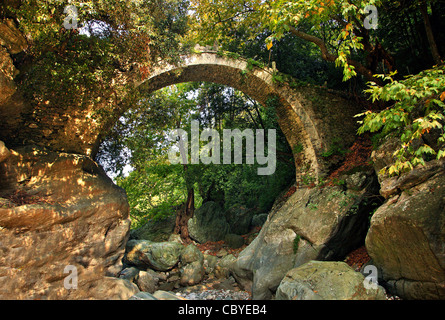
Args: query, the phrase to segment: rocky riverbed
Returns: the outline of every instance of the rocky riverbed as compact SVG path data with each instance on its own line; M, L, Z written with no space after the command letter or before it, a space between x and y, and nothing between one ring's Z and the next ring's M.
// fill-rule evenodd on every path
M237 252L229 249L221 242L208 243L204 246L187 245L188 249L183 249L179 263L179 268L177 267L165 272L150 270L143 271L133 267L123 269L119 277L132 281L142 291L131 297L132 300L252 300L252 294L241 287L227 269L225 263L219 263L224 260L232 261ZM312 262L318 265L309 272L321 273L323 278L328 277L331 281L322 281L317 284L316 278L311 284L322 290L332 282L337 283L340 279L336 276L332 277L332 270L341 270L340 274L350 274L351 278L348 282L353 278L358 277L359 272L370 260L365 247L361 247L349 254L343 262ZM189 285L180 280L184 278L186 266L191 264L196 259L201 262L205 270L200 279ZM290 299L294 292L295 280L298 276L288 274L287 283L279 288L277 299ZM399 297L390 295L381 287L375 297L366 295L361 298L399 300ZM342 288L344 280L339 283L340 289L334 288L334 294L344 295L346 289ZM306 297L307 293L303 292L304 299L311 299L311 296ZM325 270L324 264L332 264ZM357 283L361 282L364 278L358 278ZM314 299L323 298L323 296L315 296ZM201 252L198 247L206 250ZM192 252L195 258L191 258ZM318 289L312 292L318 293ZM354 294L350 297L354 299ZM314 294L310 291L309 295ZM296 274L300 272L295 270ZM332 291L331 287L328 291Z

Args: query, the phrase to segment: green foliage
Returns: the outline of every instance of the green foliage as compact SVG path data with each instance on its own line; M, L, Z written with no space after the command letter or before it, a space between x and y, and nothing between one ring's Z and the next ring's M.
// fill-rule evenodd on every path
M84 107L92 103L101 101L103 84L111 82L116 75L116 69L112 63L114 59L112 52L113 44L104 39L94 38L81 35L74 35L68 32L60 35L58 41L66 44L63 53L52 51L42 52L33 66L27 73L22 75L19 80L24 89L26 97L41 106L56 105L77 106Z
M352 59L362 60L365 49L369 51L369 46L365 46L362 36L366 14L365 9L367 5L379 5L383 1L371 0L355 1L351 3L345 0L311 1L300 0L296 1L249 1L237 2L226 0L217 2L206 0L193 0L191 7L194 11L192 28L198 42L211 43L217 42L232 47L236 47L245 52L249 51L249 45L261 41L261 45L256 43L255 55L262 55L264 61L270 63L272 56L278 54L281 58L276 60L278 69L287 71L299 68L303 74L303 80L307 81L322 77L319 73L320 68L329 69L326 64L320 63L320 55L325 61L334 62L336 67L341 67L343 80L348 80L357 75L356 67L360 63L352 63ZM294 66L303 62L304 68ZM305 78L308 72L312 77ZM290 56L299 58L292 60ZM296 72L294 76L301 77ZM296 37L300 41L293 41Z
M30 102L39 110L55 107L86 107L87 105L102 104L110 102L117 103L132 89L125 81L125 74L135 68L143 70L159 58L173 62L178 60L181 38L187 30L187 20L186 15L187 1L177 0L143 2L139 1L104 0L86 1L70 1L78 10L78 29L64 29L64 20L67 16L64 10L68 3L54 0L25 0L20 2L13 1L1 7L1 13L17 20L22 32L27 38L30 45L26 51L26 58L17 60L17 66L21 72L18 81ZM105 116L105 112L93 116Z
M318 205L314 203L310 202L311 203L308 203L307 207L314 211L318 209Z
M341 141L337 139L333 139L332 143L327 151L322 153L321 156L327 158L328 158L335 155L342 156L344 156L345 155L347 151L341 143Z
M184 179L181 174L182 168L165 164L163 165L153 165L149 167L135 171L130 172L126 178L121 176L116 178L116 183L126 191L131 210L130 215L133 221L132 226L134 228L144 224L149 219L158 219L169 215L175 212L174 208L182 203L186 199L187 195L184 187L185 183Z
M273 31L272 35L266 40L270 43L277 39L280 39L293 28L310 26L310 36L317 36L329 27L331 35L329 40L331 45L337 42L336 48L337 56L335 60L335 66L343 68L344 80L347 80L357 75L355 67L349 63L349 58L351 58L353 53L364 49L363 38L354 33L354 29L364 27L360 24L364 21L365 13L364 9L368 5L377 5L381 2L375 0L361 1L356 1L352 3L343 0L319 1L285 1L283 0L271 2L266 10L266 14L269 18L268 29ZM303 38L310 39L305 31L305 35L300 34ZM342 17L340 19L332 17Z
M211 200L220 202L227 209L235 205L239 205L264 211L269 210L279 193L291 183L295 176L295 168L292 161L292 155L284 135L279 128L274 108L264 108L240 92L224 86L205 83L188 83L165 88L140 101L138 108L131 109L122 117L101 147L97 160L113 175L117 175L117 184L124 188L127 192L131 210L130 214L137 223L174 213L174 208L185 201L188 189L194 188L196 197L194 206L199 207L201 202ZM245 164L245 158L242 165L228 164L223 165L205 164L169 165L167 151L173 142L166 138L166 133L170 130L178 128L186 130L190 134L190 123L192 119L199 121L201 130L205 128L213 128L219 131L222 139L222 129L277 129L277 148L290 156L282 158L283 162L278 164L275 174L270 176L258 176L257 171L259 164ZM126 174L130 165L132 172Z
M394 74L381 77L390 82L382 88L372 83L367 91L373 100L390 101L394 103L391 107L379 112L368 111L357 116L363 118L359 133L369 132L373 133L378 132L381 137L392 135L401 139L401 147L394 153L395 163L390 167L385 169L389 175L397 175L410 170L417 165L424 165L426 161L434 158L439 159L445 156L445 135L443 127L445 119L444 111L445 107L445 66L438 66L431 69L425 70L416 75L410 76L400 82L393 79Z
M263 68L265 67L264 64L259 61L257 61L251 58L248 58L247 61L247 69L248 71L252 71L254 67Z
M426 5L431 19L434 36L440 51L444 54L445 35L442 31L445 27L445 4L443 1L431 0L414 0L412 1L384 1L384 5L379 7L379 25L378 29L374 31L376 37L380 42L393 56L395 60L395 66L394 70L398 70L400 75L416 74L423 70L428 69L434 64L424 31L425 27L425 23L420 8L421 5Z

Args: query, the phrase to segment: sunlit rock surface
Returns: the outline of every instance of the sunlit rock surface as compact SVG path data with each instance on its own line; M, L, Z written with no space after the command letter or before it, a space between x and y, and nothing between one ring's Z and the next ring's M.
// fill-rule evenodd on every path
M0 299L114 299L113 295L108 298L100 286L106 275L113 275L119 268L113 267L121 262L129 232L130 222L128 218L129 208L124 190L116 186L96 163L86 156L45 151L41 148L26 147L10 151L11 155L0 164L0 286Z

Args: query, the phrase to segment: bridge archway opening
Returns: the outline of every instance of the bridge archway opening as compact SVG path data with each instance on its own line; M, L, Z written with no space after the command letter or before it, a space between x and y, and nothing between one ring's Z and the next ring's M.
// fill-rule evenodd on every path
M231 157L231 162L224 168L217 168L214 166L201 166L201 170L206 174L206 179L197 178L198 184L195 188L195 202L199 208L200 201L218 201L215 199L220 199L221 203L227 209L234 205L240 204L249 208L256 208L262 212L269 211L275 200L284 190L289 188L295 180L295 166L292 160L292 153L282 132L278 129L276 132L276 137L277 147L274 151L275 158L274 163L273 172L264 176L258 175L258 168L270 169L270 157L266 157L269 161L260 164L256 161L253 165L247 162L247 138L243 136L242 141L243 150L241 154L242 158L242 162L233 166L235 156L233 150L229 150ZM241 95L240 102L250 103L250 110L248 111L239 104L238 108L244 111L232 110L239 115L232 120L238 124L233 127L230 126L231 120L220 129L229 129L226 131L232 131L231 129L239 128L243 132L247 127L248 135L252 133L252 141L257 141L256 133L260 130L265 128L261 125L260 121L264 121L266 127L265 132L265 144L263 148L265 155L269 149L269 140L270 136L267 129L271 119L266 117L264 113L273 113L273 110L265 108L259 105L255 106L251 98L245 95ZM172 99L166 99L170 105L165 108L166 115L172 115L172 110L175 110L174 105L180 107L179 102L176 97L180 91L185 101L184 89L193 91L188 91L196 94L200 90L205 90L210 87L212 92L214 92L215 87L208 85L211 83L207 83L203 87L195 85L182 87L182 90L175 90L173 85L163 88L165 92L158 94L161 89L157 90L152 97L148 97L141 109L141 112L135 111L140 107L135 105L124 114L121 119L122 123L127 126L129 123L125 120L131 117L131 121L129 127L135 128L131 123L142 123L145 127L144 119L149 118L150 110L158 109L156 102L166 95L176 96ZM239 92L234 88L227 86L216 86L216 93L224 96L225 103L230 103L231 97L235 96L239 97ZM177 118L182 119L183 125L179 129L191 130L185 128L190 127L190 119L199 116L203 110L202 105L192 108L195 114L184 117L184 110L181 116L173 115L172 118ZM152 178L148 172L156 172L156 167L158 160L153 162L147 162L150 167L152 163L154 168L149 168L145 173L144 170L134 174L138 176L147 174L148 184L151 184ZM224 166L223 158L225 156L223 148L223 138L226 139L221 130L219 130L221 140L219 145L221 150L218 165ZM200 137L208 128L209 120L199 124L199 133ZM209 181L214 181L216 185L213 188L212 194L206 191L202 191L200 187L204 186L203 190L210 185ZM146 145L143 141L141 145L151 155L150 149L157 148L149 146L150 140ZM215 174L225 172L224 177L220 183L219 179L214 179ZM185 188L183 184L179 179L177 183L178 190L184 192ZM242 190L235 193L234 188L227 188L228 184L239 186ZM132 179L123 178L127 181L122 184L118 182L119 185L125 188ZM110 173L100 157L95 159ZM127 191L130 203L132 203L132 190ZM188 157L188 164L192 164L190 161L190 151L189 147L186 152ZM192 135L188 131L188 141L190 148ZM230 148L235 148L235 141L230 141ZM168 139L167 134L161 133L162 138ZM130 167L126 172L128 174L135 169ZM195 172L196 169L189 167L189 172ZM253 192L258 196L245 196ZM260 187L256 188L250 187L253 183ZM105 155L108 159L113 158L113 155ZM229 109L222 112L228 116ZM169 123L176 125L176 121L169 121ZM159 139L152 140L157 141L155 145L159 145ZM172 181L168 175L166 182ZM163 164L166 158L164 153L164 160L160 160ZM262 189L264 192L257 192L257 189ZM256 114L256 107L261 114ZM169 203L170 199L166 199L165 203ZM255 154L256 160L256 146L254 146ZM205 184L200 184L203 179ZM202 142L205 146L208 142ZM203 164L202 159L198 163ZM165 169L165 173L171 169ZM192 104L196 103L193 98ZM161 185L163 180L160 177ZM100 151L99 156L103 155ZM206 151L201 148L200 151ZM174 101L173 105L170 101ZM241 128L237 126L241 124ZM183 177L179 174L179 178ZM207 198L202 194L206 194ZM254 118L252 122L252 115ZM262 116L261 120L258 119Z
M251 66L246 59L231 59L214 52L202 52L185 57L181 65L175 66L160 63L146 79L136 84L138 90L144 95L148 95L162 88L181 83L190 82L210 82L231 87L242 92L265 107L275 109L279 125L293 151L297 183L304 177L311 176L315 182L323 172L317 157L317 150L322 147L317 129L306 109L286 86L277 85L273 78L273 70ZM108 131L116 121L127 109L117 114L104 126ZM97 150L100 142L98 138L95 149Z

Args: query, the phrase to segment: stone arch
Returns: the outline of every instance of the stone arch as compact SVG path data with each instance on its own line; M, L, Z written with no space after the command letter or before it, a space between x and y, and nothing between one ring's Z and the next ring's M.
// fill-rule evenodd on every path
M274 82L274 70L251 65L245 58L230 58L228 54L208 50L184 56L181 63L176 66L164 63L160 63L145 80L136 83L136 87L143 92L149 94L164 87L183 82L200 81L211 82L229 86L241 91L266 107L268 99L277 98L275 106L279 124L291 148L302 150L294 153L295 164L297 169L297 182L306 175L316 179L320 178L327 172L329 165L321 155L324 151L328 150L333 140L337 139L346 145L351 144L355 138L356 124L352 117L360 111L360 107L341 97L325 89L312 86L304 86L297 88L292 88L287 84ZM109 127L114 123L115 119L111 119L107 126Z
M316 151L320 146L318 131L304 107L300 104L298 99L289 100L289 92L279 88L273 81L273 70L249 65L248 61L242 58L232 59L227 55L213 51L204 51L183 57L183 62L177 66L162 63L155 68L147 79L136 84L140 91L148 94L167 86L183 82L202 81L216 83L232 87L243 92L264 106L268 105L268 99L275 97L277 101L275 105L278 117L278 121L291 147L301 143L304 151L294 155L296 166L306 165L308 174L318 177L320 173L320 165L316 156Z

